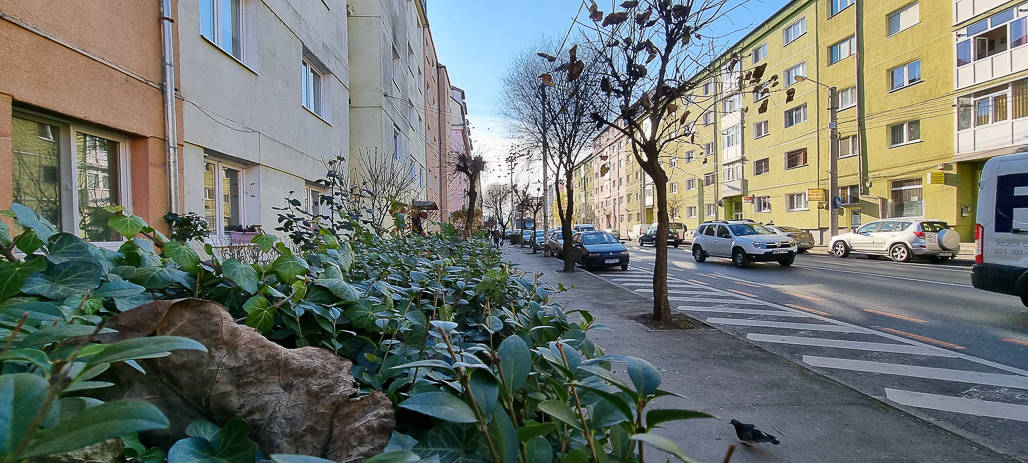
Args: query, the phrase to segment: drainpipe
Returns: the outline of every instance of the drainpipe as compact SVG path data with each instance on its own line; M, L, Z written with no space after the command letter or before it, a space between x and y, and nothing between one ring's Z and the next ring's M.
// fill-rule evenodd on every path
M163 73L164 113L166 125L166 137L168 174L170 195L169 204L170 212L179 212L179 191L177 133L177 119L175 95L175 73L172 4L171 0L161 0L161 23L163 54Z
M439 134L437 150L439 159L438 164L439 186L438 184L439 197L440 222L444 222L446 218L446 204L448 192L448 180L447 173L445 168L451 129L448 121L444 117L444 103L448 109L449 98L444 93L441 79L443 66L439 64L436 65L437 98L437 115ZM449 82L447 82L447 91L449 88Z

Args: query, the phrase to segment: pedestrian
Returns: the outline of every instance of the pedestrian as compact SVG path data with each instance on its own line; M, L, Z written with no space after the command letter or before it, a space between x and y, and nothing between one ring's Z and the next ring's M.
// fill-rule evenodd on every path
M500 248L500 233L494 229L491 232L493 243L495 248L498 249Z

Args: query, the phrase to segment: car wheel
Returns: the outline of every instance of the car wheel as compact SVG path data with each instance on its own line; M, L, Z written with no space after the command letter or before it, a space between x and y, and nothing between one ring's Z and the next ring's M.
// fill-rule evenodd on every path
M639 246L642 247L644 246L644 242L642 238L639 238Z
M898 243L889 248L889 255L892 260L898 262L907 262L910 260L911 254L909 249L906 245L901 243Z
M676 242L672 245L676 248L679 248L680 244L680 242Z
M695 261L699 263L703 263L706 259L707 255L702 249L699 245L695 245L692 250L692 253Z
M782 266L786 267L790 266L794 263L795 259L795 254L789 254L788 256L779 260L778 263Z
M849 246L843 241L836 241L832 246L832 254L837 257L844 258L848 256L850 252Z
M750 264L750 260L746 253L741 248L737 248L733 250L732 257L733 263L736 267L741 268L747 268Z
M1026 289L1020 296L1022 304L1027 307L1028 307L1028 289Z
M623 271L627 271L628 269L628 264L623 264L622 266L621 264L621 268Z

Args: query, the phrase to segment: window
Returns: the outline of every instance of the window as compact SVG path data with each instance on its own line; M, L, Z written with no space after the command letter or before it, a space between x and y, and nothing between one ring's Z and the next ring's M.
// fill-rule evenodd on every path
M754 203L753 201L754 209L754 213L767 213L771 211L770 197L766 196L759 196L754 198Z
M1026 29L1026 18L1022 17L1015 20L1015 14L1014 9L1007 9L968 26L962 35L968 38L957 43L957 66L962 66L978 60L984 59L1005 51L1028 43L1028 35Z
M957 98L957 114L958 130L964 130L973 127L973 110L974 112L972 101L973 101L971 96L963 96Z
M853 4L855 0L831 0L830 11L830 16L834 16L840 12Z
M706 173L708 174L704 174L704 186L708 186L713 185L716 181L716 173Z
M788 86L793 85L796 81L796 76L805 76L805 62L804 62L792 67L785 70L783 74L785 78L785 85Z
M223 236L233 229L242 226L241 185L241 169L209 157L204 164L204 211L207 222L213 236Z
M857 95L856 86L847 88L838 91L838 110L841 110L856 106L857 102Z
M1022 79L1011 83L1011 97L1012 103L1011 112L1012 110L1011 118L1016 119L1028 117L1028 79Z
M890 147L897 146L908 143L920 141L920 125L919 120L915 120L893 125L889 127L890 135Z
M723 167L723 180L727 182L728 181L740 180L742 177L742 163L733 163L735 164L730 164Z
M673 168L677 167L677 164L678 158L672 157L669 162L669 167Z
M805 18L801 18L787 27L783 32L783 45L787 45L806 32L805 23Z
M897 90L921 81L921 72L920 59L914 61L890 70L890 90Z
M707 156L711 156L715 154L716 152L716 147L714 143L710 142L711 143L706 143L704 146L704 155Z
M685 153L684 158L686 163L689 163L693 161L695 155L694 150L690 150Z
M769 96L770 92L766 83L757 85L753 88L752 93L752 98L753 102L761 101Z
M697 206L687 206L686 209L687 217L690 218L695 218L697 215Z
M852 156L859 154L859 138L855 135L844 137L839 138L839 144L838 157L841 158Z
M201 34L210 41L227 53L238 59L242 60L241 33L241 0L199 0L200 12Z
M760 138L769 134L768 121L764 120L756 123L754 123L753 127L754 139Z
M850 205L859 203L859 191L857 185L852 185L848 186L840 187L839 192L839 196L841 199L841 204Z
M709 95L713 92L714 86L713 82L707 82L703 84L703 95Z
M685 189L688 190L692 190L696 188L696 179L694 178L690 178L685 180Z
M402 159L403 153L403 141L402 134L397 126L393 126L394 146L394 160L398 161Z
M723 99L723 109L724 113L729 113L739 111L741 108L741 99L739 94L735 94L730 96Z
M807 165L807 152L806 148L805 148L785 153L785 168L788 169L802 167Z
M919 178L916 179L901 180L892 182L891 195L892 208L891 209L891 217L923 216L922 180Z
M705 204L705 217L716 217L717 213L717 205L715 204L707 203L709 204Z
M723 144L726 149L731 148L739 144L740 134L740 125L734 125L723 132Z
M987 125L996 122L1004 121L1008 119L1008 95L1004 87L1001 93L983 96L974 100L974 126L978 126Z
M794 194L787 194L786 197L787 211L795 211L808 210L808 204L807 197L806 193L798 193Z
M759 46L755 47L752 51L752 61L754 64L759 62L767 57L768 50L767 43L764 43Z
M301 69L301 79L302 93L301 97L302 105L309 110L319 115L323 115L322 106L322 75L310 61L303 59Z
M671 183L670 193L678 193L678 186L677 182L673 182L675 183Z
M830 46L829 49L829 64L833 64L841 60L850 56L856 52L856 41L855 36L850 36L850 37Z
M806 103L802 105L785 111L785 120L784 124L786 128L790 127L799 123L805 122L807 119Z
M74 234L85 240L97 242L120 241L120 236L106 225L109 214L103 207L118 205L130 206L128 180L128 156L123 151L127 146L126 142L115 135L72 125L64 125L42 118L16 113L12 119L12 161L11 186L12 200L30 207L61 230Z
M891 36L916 24L919 22L919 6L918 2L914 2L888 15L887 21L888 23L888 35Z
M703 125L706 126L713 124L714 120L714 115L713 111L708 111L703 114Z
M765 174L769 172L769 158L765 158L754 161L754 176Z
M319 190L309 187L305 187L305 210L309 213L315 215L321 215L321 193Z

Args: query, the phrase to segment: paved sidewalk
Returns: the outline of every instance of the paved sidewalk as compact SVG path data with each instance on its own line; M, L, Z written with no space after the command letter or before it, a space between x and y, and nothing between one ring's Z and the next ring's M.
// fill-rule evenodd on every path
M1016 461L914 417L728 334L712 329L653 331L632 318L650 311L651 301L579 269L571 274L560 273L561 261L516 247L504 246L504 257L529 273L541 273L544 281L563 284L571 290L556 297L574 308L584 308L612 330L591 330L590 335L606 352L643 357L662 370L662 388L684 395L686 399L670 398L657 400L653 408L692 408L716 415L720 419L692 420L673 423L661 432L701 462L721 462L730 444L738 443L729 419L756 424L759 428L780 438L781 446L737 447L731 462L983 462ZM647 461L665 461L654 457L651 446Z

